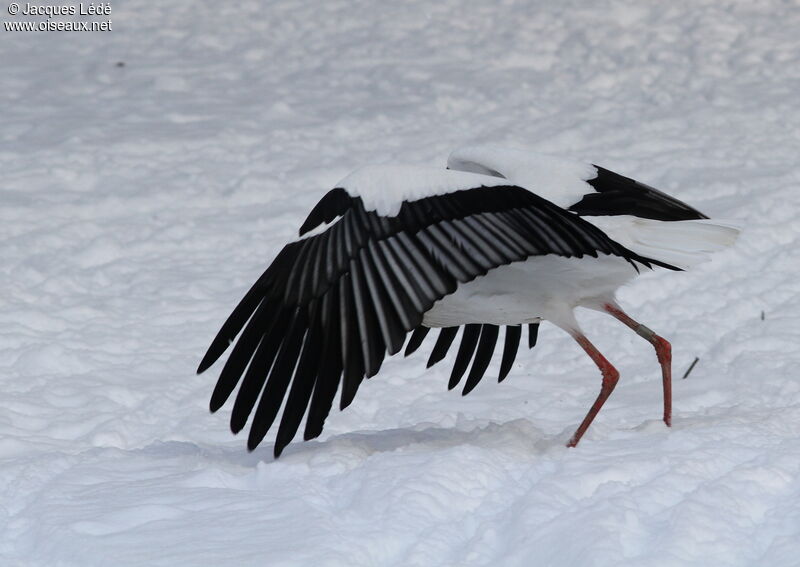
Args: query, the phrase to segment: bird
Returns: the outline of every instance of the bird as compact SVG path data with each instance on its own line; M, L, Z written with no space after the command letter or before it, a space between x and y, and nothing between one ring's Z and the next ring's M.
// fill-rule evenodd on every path
M447 388L456 388L467 373L462 394L472 391L487 371L504 327L498 382L510 374L526 325L530 349L536 344L540 322L547 321L569 334L599 369L602 380L599 394L567 444L575 448L620 379L618 371L584 334L573 313L577 306L607 313L652 344L662 371L663 423L671 425L671 343L627 314L617 302L616 291L646 269L687 270L733 244L740 230L731 222L714 220L673 196L597 165L538 153L530 149L481 144L458 148L449 155L446 167L389 164L361 166L322 196L301 225L297 237L284 246L230 314L211 343L196 372L203 373L233 345L216 383L209 404L212 413L220 409L237 389L229 425L235 435L251 421L246 448L254 450L278 421L273 453L276 459L295 437L305 417L303 440L319 437L338 393L341 411L350 405L364 379L377 375L387 355L415 353L432 328L439 332L426 366L442 361L462 332Z

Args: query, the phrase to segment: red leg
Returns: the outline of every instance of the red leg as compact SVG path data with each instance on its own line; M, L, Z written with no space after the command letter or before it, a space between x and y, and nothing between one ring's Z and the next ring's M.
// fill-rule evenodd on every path
M613 390L617 383L619 378L619 373L611 364L596 348L586 337L577 333L573 335L578 343L592 359L601 371L603 377L601 389L600 393L584 419L572 437L567 446L572 447L576 446Z
M663 420L667 426L671 426L671 410L672 406L671 379L671 346L669 342L645 326L640 324L625 313L617 306L610 304L605 304L604 309L613 316L647 340L654 346L662 371L662 378L664 402L664 411Z

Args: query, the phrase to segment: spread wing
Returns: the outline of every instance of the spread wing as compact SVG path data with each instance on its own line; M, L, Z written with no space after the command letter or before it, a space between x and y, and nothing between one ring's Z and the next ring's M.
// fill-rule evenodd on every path
M317 232L286 245L226 320L200 364L198 374L213 364L238 337L215 386L210 405L212 412L220 408L239 385L232 412L231 427L235 433L243 429L254 410L247 446L251 451L262 441L283 407L274 450L277 457L295 435L305 414L305 440L319 436L338 389L341 409L350 404L364 378L376 375L387 353L394 354L402 348L408 333L421 327L424 313L438 300L455 291L457 287L497 267L537 255L553 254L568 257L615 255L649 267L653 262L620 246L593 225L522 188L508 185L473 187L402 202L396 215L389 216L364 207L370 201L340 188L332 190L315 206L300 233ZM467 325L456 364L462 374L476 348L477 371L467 379L473 388L484 372L497 336L497 326ZM434 354L443 356L455 336L455 327L441 331L447 345L434 347ZM506 347L516 352L519 328L506 333ZM501 372L507 373L511 362L503 362Z

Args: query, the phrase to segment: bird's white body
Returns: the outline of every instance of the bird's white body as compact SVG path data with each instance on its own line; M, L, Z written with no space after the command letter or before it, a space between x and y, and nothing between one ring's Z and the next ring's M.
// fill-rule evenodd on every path
M636 272L629 263L618 257L602 255L598 257L568 258L553 256L537 256L494 269L487 274L461 286L453 293L440 300L424 315L423 324L430 327L446 327L474 323L490 323L500 325L533 323L546 320L566 330L578 329L573 313L574 307L599 308L604 302L613 301L616 290L636 276Z

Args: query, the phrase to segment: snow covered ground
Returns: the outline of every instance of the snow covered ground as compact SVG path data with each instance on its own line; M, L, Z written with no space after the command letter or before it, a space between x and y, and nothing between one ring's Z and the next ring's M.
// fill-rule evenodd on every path
M0 565L180 565L795 566L800 564L800 177L800 9L794 1L522 2L282 0L233 2L114 0L110 33L0 32ZM320 440L293 444L274 462L269 441L252 454L228 430L229 408L210 416L206 406L220 366L199 377L194 368L221 322L323 193L359 164L399 161L443 166L450 148L470 142L522 143L550 153L589 160L664 189L713 216L737 219L747 225L738 245L692 273L649 273L621 293L623 306L673 342L676 379L674 428L662 427L659 369L650 346L609 317L580 313L587 332L623 373L619 386L577 450L563 446L598 392L600 376L581 350L559 330L543 324L539 347L518 357L510 378L499 386L487 377L468 398L446 390L448 363L423 371L432 339L411 359L389 361L344 413L333 413ZM695 357L701 358L688 379L679 378Z

